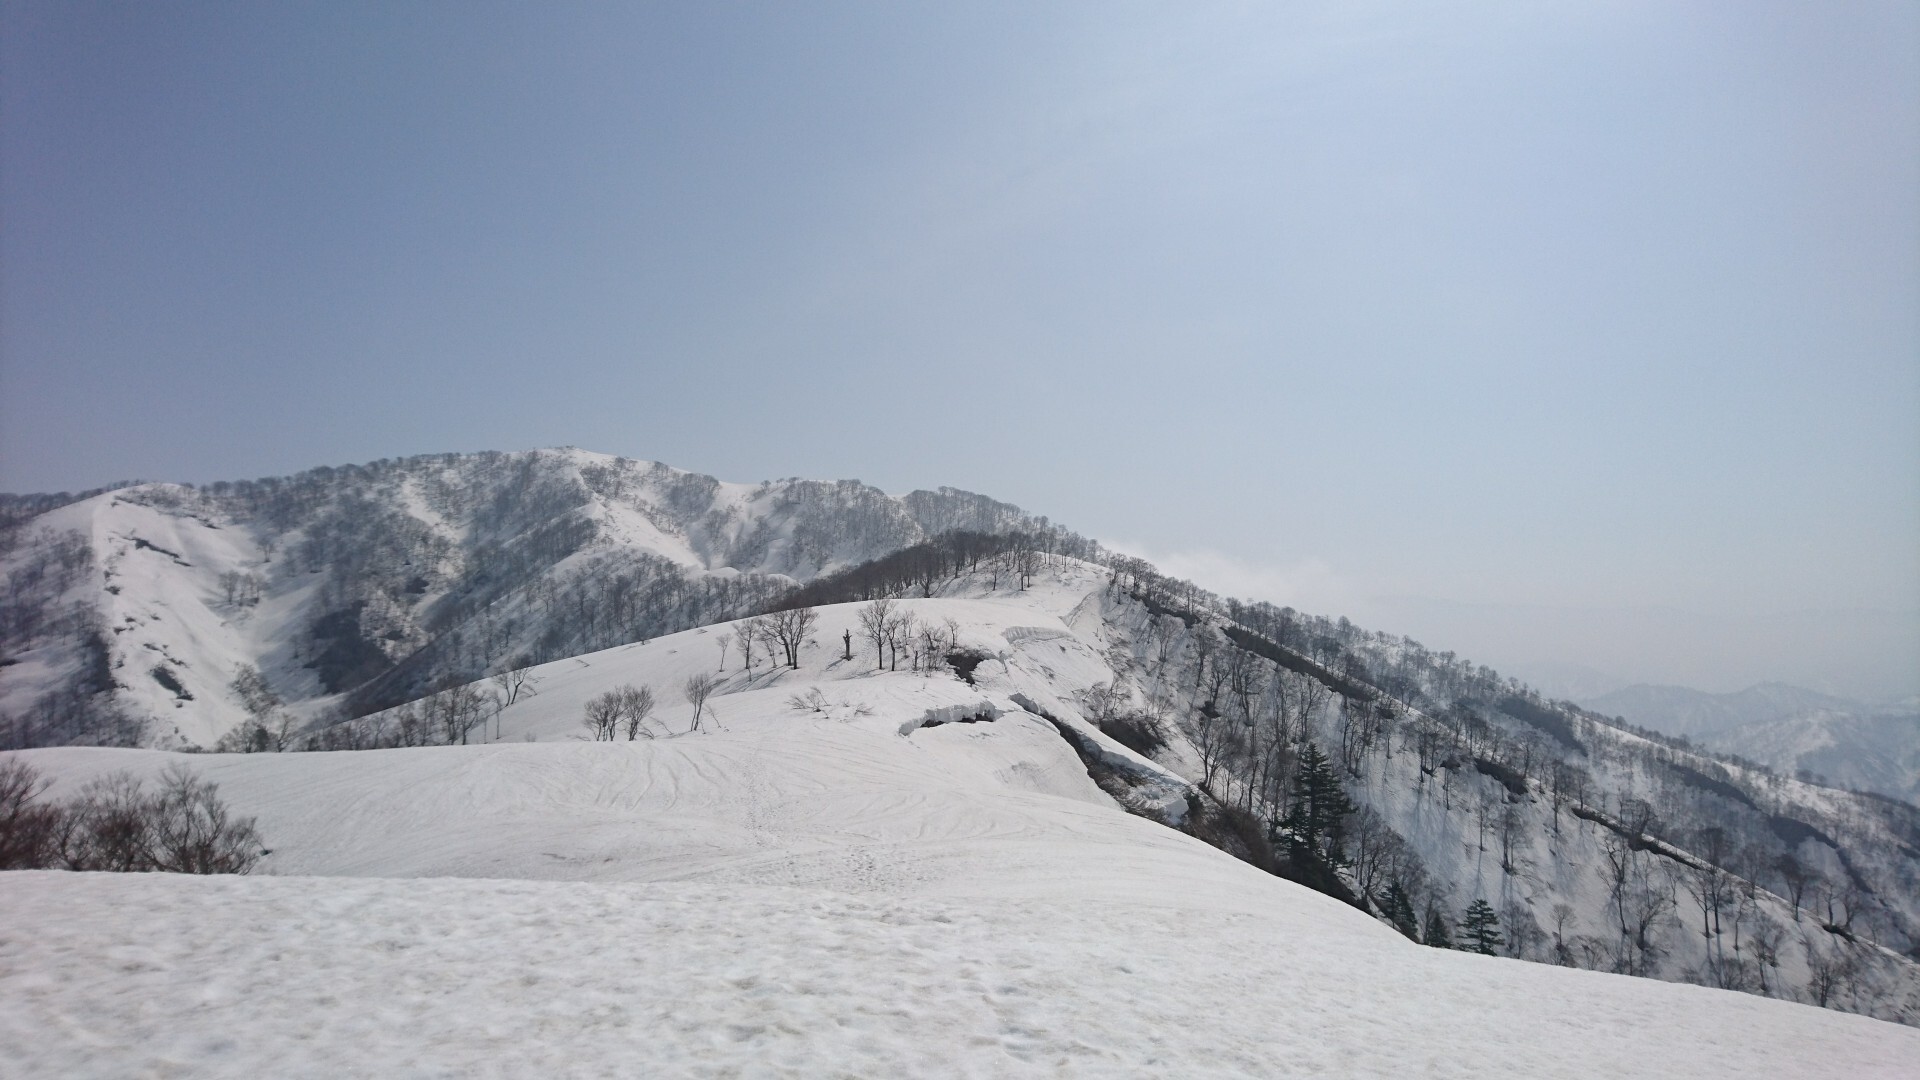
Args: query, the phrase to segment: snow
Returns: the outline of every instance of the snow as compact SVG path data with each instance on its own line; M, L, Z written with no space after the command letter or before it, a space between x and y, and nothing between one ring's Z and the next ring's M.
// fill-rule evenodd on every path
M18 753L56 781L55 798L114 770L149 775L182 761L213 782L236 812L255 816L272 851L246 879L18 872L0 875L0 1075L257 1075L1113 1076L1378 1075L1581 1077L1780 1074L1912 1077L1920 1030L1753 996L1426 949L1339 902L1260 872L1184 835L1122 811L1091 780L1044 710L1116 758L1182 783L1079 720L1075 695L1111 675L1096 577L1069 571L1022 596L958 596L901 602L921 620L959 622L962 645L988 654L970 686L948 675L874 671L848 606L825 608L800 670L742 669L734 649L707 730L693 735L679 684L719 666L721 625L541 666L537 694L506 710L492 744L343 753L215 755L63 747ZM663 738L584 742L578 720L586 699L630 682L656 688ZM855 659L842 658L840 632L852 626Z
M0 878L12 924L0 936L0 1045L8 1075L383 1076L1338 1076L1555 1077L1815 1075L1906 1078L1920 1055L1920 1031L1758 998L1424 949L1288 905L1278 882L1264 917L1204 904L1141 903L1124 897L912 899L821 889L685 884L597 884L457 879L193 878L29 873ZM1196 893L1234 887L1229 873L1194 883Z

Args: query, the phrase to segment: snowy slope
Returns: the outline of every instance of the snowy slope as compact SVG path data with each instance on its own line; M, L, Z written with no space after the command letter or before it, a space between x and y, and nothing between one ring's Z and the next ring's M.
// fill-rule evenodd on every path
M1164 848L1213 859L1212 848L1113 808L1051 724L1025 711L1015 696L1058 715L1073 715L1057 694L1104 671L1098 658L1055 616L1017 599L908 601L904 607L966 619L961 642L994 653L970 686L948 675L874 671L870 650L849 663L830 648L855 615L852 605L827 609L801 671L769 669L763 656L749 678L736 655L701 734L610 743L586 742L579 720L586 699L625 684L651 685L663 698L657 729L685 733L693 710L668 689L717 666L719 631L695 630L536 668L538 691L501 714L499 740L484 746L315 754L208 755L189 759L240 809L255 816L275 849L260 869L277 874L746 881L783 884L850 883L841 874L888 848L890 871L937 892L975 874L968 859L983 844L1004 861L1016 851L1039 878L1058 873L1057 842L1069 838L1078 852L1106 849L1085 873ZM149 751L66 748L24 752L60 782L53 796L109 771L155 774L178 756ZM1164 776L1169 805L1182 803L1186 784L1115 743L1110 750ZM1035 595L1039 608L1084 596L1090 573L1068 588ZM824 708L796 707L792 699L819 689ZM999 718L974 724L952 720L985 714Z
M1038 896L912 896L754 885L556 883L494 880L198 879L17 873L0 882L14 924L0 941L0 1049L12 1075L379 1076L949 1076L1220 1077L1293 1075L1487 1077L1760 1076L1911 1077L1920 1032L1875 1021L1736 994L1422 949L1221 857L1189 869L1185 899L1142 899L1056 885Z
M1738 1075L1760 1067L1819 1075L1898 1076L1920 1052L1920 1032L1747 995L1424 949L1348 906L1255 870L1190 837L1120 809L1089 777L1056 720L1162 787L1161 813L1183 806L1184 782L1086 726L1074 702L1104 680L1140 613L1106 589L1099 570L1066 563L1022 595L973 587L903 605L925 621L956 620L962 646L988 655L968 685L946 672L879 671L855 630L853 661L840 653L856 607L826 607L799 670L744 669L735 650L700 734L672 687L721 665L719 626L542 665L536 690L500 715L498 740L479 745L336 753L184 756L148 750L57 748L19 753L58 781L56 797L113 770L150 774L183 760L214 781L237 811L257 815L272 852L252 879L216 881L27 873L0 875L0 901L17 918L0 942L0 1038L26 1075L183 1070L206 1075L657 1073L680 1075L1266 1075L1297 1071L1368 1075ZM588 742L577 720L589 697L628 684L652 686L664 700L653 740ZM1434 804L1390 810L1438 819Z
M512 454L441 455L202 488L149 483L113 490L42 513L0 534L0 571L6 606L33 617L0 619L0 747L70 743L208 748L248 717L231 684L243 668L257 668L300 723L338 706L404 700L448 678L472 679L511 666L583 652L736 614L799 580L896 550L942 528L1002 531L1028 520L1018 509L951 488L892 497L855 481L730 483L663 465L568 449ZM85 558L74 572L46 571L70 544Z

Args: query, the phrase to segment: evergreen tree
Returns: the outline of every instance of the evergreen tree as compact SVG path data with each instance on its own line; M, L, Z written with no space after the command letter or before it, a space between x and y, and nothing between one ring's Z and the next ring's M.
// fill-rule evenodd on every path
M1496 955L1496 947L1504 943L1504 936L1498 931L1499 920L1492 907L1483 899L1475 899L1468 908L1462 921L1463 947L1470 951L1488 955Z
M1429 907L1426 919L1423 943L1431 947L1449 949L1454 946L1444 918L1436 908Z
M1290 858L1297 863L1303 862L1328 873L1348 864L1345 849L1345 821L1356 810L1327 758L1310 740L1301 753L1292 799L1287 815L1277 823L1275 840L1285 840Z
M1411 940L1418 942L1420 938L1419 921L1408 895L1398 882L1390 884L1381 907L1389 922Z

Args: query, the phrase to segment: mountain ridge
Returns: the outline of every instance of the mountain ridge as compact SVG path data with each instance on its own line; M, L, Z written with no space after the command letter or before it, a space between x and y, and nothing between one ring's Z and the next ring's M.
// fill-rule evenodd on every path
M751 485L580 451L428 457L235 485L145 485L66 504L8 532L0 563L19 611L44 617L8 623L0 699L13 745L117 740L183 749L256 750L414 748L578 733L580 716L628 664L665 694L757 652L762 674L720 687L723 715L774 677L770 621L801 604L826 621L812 637L791 621L780 646L798 681L803 662L826 709L860 638L951 717L884 698L864 703L894 735L1028 716L1048 750L1047 783L1091 784L1116 805L1345 900L1414 937L1416 912L1445 927L1471 900L1493 905L1513 957L1809 1000L1912 1023L1920 1014L1920 968L1902 955L1920 947L1920 814L1802 781L1541 696L1486 666L1349 622L1220 597L1009 505L951 488L892 497L859 482L782 481ZM60 730L37 694L49 680L112 719L139 706L208 724ZM1298 816L1301 784L1345 792L1352 805L1321 822ZM516 699L485 679L514 670L546 682L538 698ZM871 631L854 609L881 600L900 605ZM666 660L693 641L702 657Z

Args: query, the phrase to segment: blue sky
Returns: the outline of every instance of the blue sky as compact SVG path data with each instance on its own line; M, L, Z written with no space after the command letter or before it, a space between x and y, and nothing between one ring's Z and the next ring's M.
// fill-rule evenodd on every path
M949 483L1006 498L1236 591L1344 614L1513 667L1589 660L1608 673L1724 687L1773 671L1861 693L1920 688L1920 7L1909 4L1003 5L10 4L0 7L0 490L75 489L129 476L202 482L429 451L573 444L738 478L856 476L894 491Z

